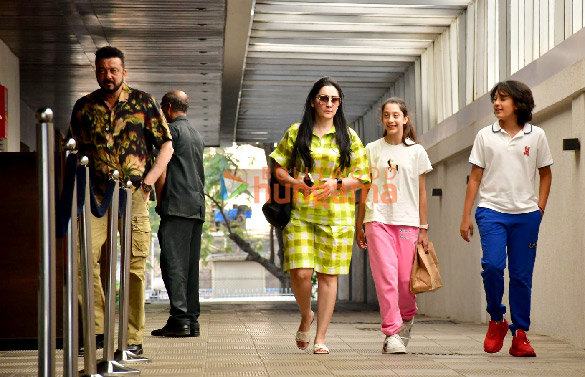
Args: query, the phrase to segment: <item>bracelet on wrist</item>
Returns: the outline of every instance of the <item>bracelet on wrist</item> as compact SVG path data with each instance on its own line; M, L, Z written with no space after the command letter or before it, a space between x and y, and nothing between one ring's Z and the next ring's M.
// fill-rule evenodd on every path
M420 226L419 224L419 229L423 229L428 230L429 226L428 224L421 224Z
M538 206L538 207L542 214L544 215L545 211L544 208L539 205Z

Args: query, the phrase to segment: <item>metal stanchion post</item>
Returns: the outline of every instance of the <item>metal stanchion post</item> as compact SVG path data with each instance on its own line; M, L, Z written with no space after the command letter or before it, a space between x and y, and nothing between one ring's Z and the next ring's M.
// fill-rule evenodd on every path
M118 346L114 359L123 364L146 362L150 362L150 359L133 353L128 350L129 289L130 267L130 256L132 244L131 231L132 207L132 182L128 181L125 188L126 198L126 205L122 219L121 242L121 273L119 309Z
M38 375L42 377L55 375L56 323L56 305L55 242L55 198L54 175L54 134L52 121L53 113L50 108L37 110L36 116L39 122L37 130L37 153L39 185L39 209L41 217L41 226L40 233L41 237L38 306Z
M95 327L94 297L93 256L91 238L91 214L90 195L89 158L84 156L81 160L81 165L85 166L85 192L79 194L85 196L83 209L80 216L80 252L82 301L82 316L84 347L84 369L80 373L81 376L88 377L101 377L97 372L96 360Z
M68 225L67 234L67 246L65 268L63 308L64 313L63 318L63 336L64 342L63 349L64 353L63 360L65 377L72 377L78 375L78 362L77 358L78 342L77 330L78 328L78 306L77 302L78 290L77 276L78 272L77 257L77 204L77 194L76 183L74 179L71 213L71 217ZM74 139L70 139L66 144L67 156L74 152L76 148L76 143Z
M119 195L119 173L116 169L112 174L112 178L115 182L114 192L109 210L108 227L108 242L106 243L109 263L106 292L105 313L104 355L104 359L99 361L97 366L98 372L104 376L140 376L140 371L134 369L128 368L117 362L114 358L115 304L116 276L117 252L117 229L118 217Z

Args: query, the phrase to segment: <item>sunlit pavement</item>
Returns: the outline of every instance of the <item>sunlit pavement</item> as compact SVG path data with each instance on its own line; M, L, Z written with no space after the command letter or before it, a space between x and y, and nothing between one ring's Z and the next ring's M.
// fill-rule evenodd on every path
M483 352L483 339L487 325L459 323L426 317L416 317L412 338L405 355L382 355L381 350L384 337L379 331L379 314L376 306L350 303L338 303L327 337L327 345L332 353L328 355L312 355L312 345L305 351L297 349L294 338L300 319L295 302L203 302L201 318L201 336L196 338L156 338L149 335L152 329L163 327L168 315L168 303L147 304L147 322L144 343L145 356L153 360L148 364L132 364L146 376L404 376L585 376L585 351L560 340L528 333L538 356L534 358L515 358L508 354L512 336L507 337L501 353L490 355ZM32 376L37 374L37 351L0 351L0 376ZM58 372L62 373L62 352L57 351ZM316 328L314 323L310 332L314 335Z

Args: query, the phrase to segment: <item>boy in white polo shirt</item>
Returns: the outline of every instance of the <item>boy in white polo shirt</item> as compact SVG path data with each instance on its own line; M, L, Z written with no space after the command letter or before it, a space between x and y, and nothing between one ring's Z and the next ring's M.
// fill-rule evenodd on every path
M499 120L480 130L476 137L469 160L472 166L467 189L460 229L461 237L469 243L473 230L471 211L476 195L479 189L479 201L475 216L479 231L483 253L482 260L482 274L487 303L487 310L491 318L484 343L484 352L493 353L500 351L509 327L514 338L509 353L514 356L537 356L530 345L525 332L529 330L532 279L539 228L550 191L552 176L550 167L553 162L544 131L540 128L528 123L532 118L534 102L531 90L523 83L511 80L497 83L490 92L495 115ZM501 303L504 290L504 271L507 257L510 281L509 288L509 302L511 314L511 325L503 318L507 308ZM538 197L533 187L537 171L540 177Z

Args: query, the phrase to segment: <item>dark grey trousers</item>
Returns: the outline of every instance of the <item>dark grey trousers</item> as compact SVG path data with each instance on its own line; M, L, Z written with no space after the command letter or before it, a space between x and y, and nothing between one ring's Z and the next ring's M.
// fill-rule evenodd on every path
M171 326L188 324L192 327L197 325L197 320L200 313L199 290L199 262L203 221L198 219L191 219L173 216L163 216L161 220L158 235L161 251L161 256L160 260L162 277L170 299L170 316L167 323Z

